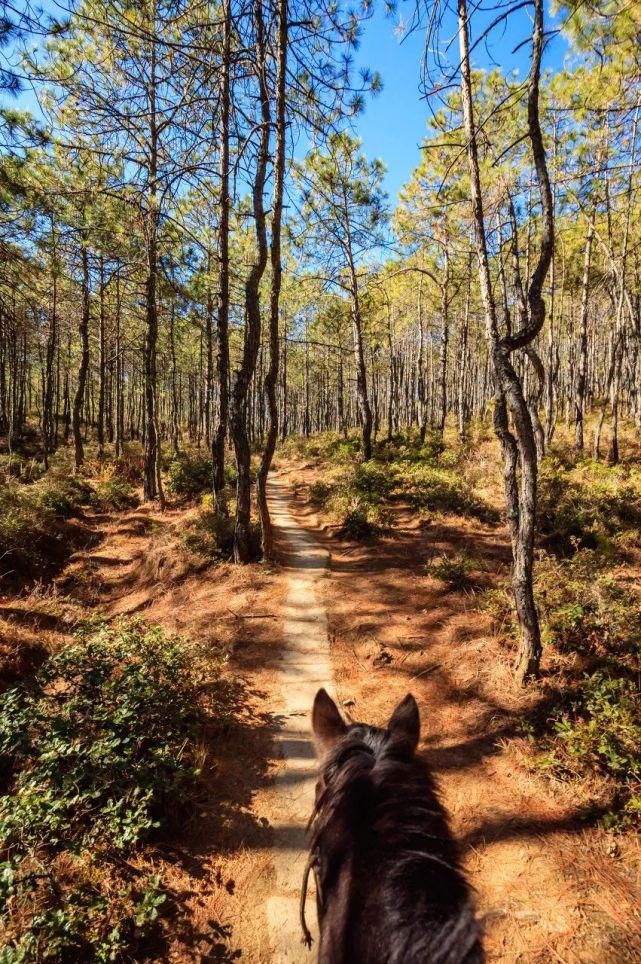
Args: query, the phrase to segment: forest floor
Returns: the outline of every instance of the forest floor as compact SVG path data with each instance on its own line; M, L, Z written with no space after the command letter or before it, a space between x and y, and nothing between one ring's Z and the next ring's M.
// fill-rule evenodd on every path
M237 567L225 563L194 569L176 547L175 536L194 510L179 504L162 513L151 507L87 515L86 524L101 541L71 558L50 589L0 598L0 637L9 625L22 653L30 654L46 635L48 650L61 646L84 614L99 612L107 618L136 615L227 652L229 671L242 681L241 707L225 741L212 747L196 815L151 854L172 894L173 913L169 919L162 959L176 962L245 960L257 964L314 959L298 943L295 894L304 864L303 812L310 810L313 778L307 716L316 686L325 684L354 718L382 725L408 690L415 694L423 716L420 752L438 777L485 925L489 961L613 964L641 960L641 846L633 835L614 836L586 823L575 796L525 763L523 723L539 712L547 697L544 685L520 691L513 685L509 653L500 645L476 602L476 591L494 583L510 556L506 531L466 517L444 516L423 522L405 504L396 505L389 533L362 544L341 538L309 500L309 486L323 474L318 464L281 458L271 499L277 527L278 564ZM439 552L471 551L482 564L481 585L453 591L425 572L425 563Z

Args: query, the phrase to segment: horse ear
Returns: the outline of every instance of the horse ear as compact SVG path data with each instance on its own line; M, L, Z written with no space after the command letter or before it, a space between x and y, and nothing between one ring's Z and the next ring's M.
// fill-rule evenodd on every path
M387 729L397 744L403 744L412 754L416 749L420 735L420 718L418 706L415 699L411 694L407 694L394 711L389 721Z
M336 705L323 687L317 692L314 702L312 716L312 728L317 746L324 752L330 750L335 743L347 732L347 726L342 718Z

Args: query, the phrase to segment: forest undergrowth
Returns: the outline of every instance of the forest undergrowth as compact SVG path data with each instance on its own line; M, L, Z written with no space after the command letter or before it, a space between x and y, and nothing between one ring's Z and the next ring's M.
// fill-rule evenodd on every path
M613 831L641 828L641 599L638 586L640 556L641 468L637 456L613 466L587 458L578 459L562 431L540 469L535 592L543 629L545 668L539 685L540 709L520 726L524 763L574 793L586 819ZM479 424L465 443L448 436L448 443L411 434L398 435L376 444L372 461L364 464L355 461L356 439L332 434L288 441L284 454L323 469L307 488L306 496L336 536L357 542L393 537L398 507L406 507L427 526L443 517L477 519L494 528L496 540L508 537L500 531L501 481L491 435ZM469 593L473 610L489 614L497 646L511 655L518 646L518 628L507 568L490 576L483 555L461 549L427 558L424 569L449 591Z

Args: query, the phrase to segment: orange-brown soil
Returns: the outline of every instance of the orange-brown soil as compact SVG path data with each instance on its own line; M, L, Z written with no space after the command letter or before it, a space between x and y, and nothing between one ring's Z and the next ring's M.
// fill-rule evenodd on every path
M326 544L332 558L324 586L337 695L355 718L382 724L408 689L419 699L423 726L422 754L438 776L485 923L489 961L613 964L641 960L641 848L632 838L613 838L583 821L577 791L555 786L527 766L519 724L540 710L546 699L545 683L524 691L515 688L511 674L511 653L496 641L486 618L477 610L474 586L453 592L425 572L425 562L442 552L464 548L481 562L480 582L490 585L507 564L510 550L503 529L452 517L422 523L400 506L392 534L364 546L340 541L310 507L305 490L317 470L290 462L279 470L295 491L295 518ZM278 763L273 757L275 663L281 640L280 614L288 574L285 567L219 565L194 569L175 536L190 510L174 506L164 513L146 507L92 520L105 536L99 546L72 559L50 592L0 601L0 637L20 639L25 665L41 657L28 648L39 640L49 651L64 642L75 621L93 610L111 617L132 613L205 642L215 656L227 652L229 672L242 680L238 718L223 744L204 745L206 786L195 814L164 845L151 848L140 860L157 868L171 888L173 909L164 950L155 958L175 962L233 960L236 949L252 964L271 961L264 908L271 884L269 781ZM19 676L20 665L7 670Z

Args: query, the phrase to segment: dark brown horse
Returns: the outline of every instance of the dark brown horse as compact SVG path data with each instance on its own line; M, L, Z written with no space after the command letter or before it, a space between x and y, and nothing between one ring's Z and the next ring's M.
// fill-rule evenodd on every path
M313 708L313 729L321 760L315 807L310 823L310 864L316 873L320 935L319 963L326 964L479 964L484 961L480 929L475 917L470 890L460 868L458 852L432 778L425 764L415 756L420 728L418 705L410 694L395 709L386 729L360 724L346 724L325 689L318 691Z

